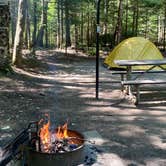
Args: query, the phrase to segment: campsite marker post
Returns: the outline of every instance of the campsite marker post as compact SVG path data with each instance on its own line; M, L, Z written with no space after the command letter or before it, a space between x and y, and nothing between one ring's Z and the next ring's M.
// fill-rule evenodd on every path
M95 1L97 2L96 18L96 24L97 22L96 31L96 99L100 98L99 97L99 40L100 26L99 27L100 19L100 0Z

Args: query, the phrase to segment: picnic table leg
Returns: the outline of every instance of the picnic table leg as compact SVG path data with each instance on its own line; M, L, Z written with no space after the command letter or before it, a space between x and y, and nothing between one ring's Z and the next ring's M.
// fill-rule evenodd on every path
M136 87L136 100L135 104L137 105L139 103L140 99L140 86L138 85L134 86Z
M132 67L131 66L127 66L127 73L126 78L127 80L131 80L131 75ZM127 87L127 93L128 95L132 95L131 88L131 86L129 84Z
M123 93L125 89L125 86L122 84L121 85L121 89ZM124 74L121 74L121 81L124 81Z

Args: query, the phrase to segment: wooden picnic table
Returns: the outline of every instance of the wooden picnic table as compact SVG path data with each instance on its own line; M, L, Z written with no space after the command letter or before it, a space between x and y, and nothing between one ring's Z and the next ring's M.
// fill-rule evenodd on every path
M145 82L145 80L141 80L137 81L138 80L131 81L133 68L135 66L148 66L146 70L143 70L143 73L142 72L139 74L143 75L141 74L147 73L149 72L150 74L150 71L154 70L155 67L159 67L157 68L161 69L161 72L166 72L166 68L163 67L163 65L166 65L166 58L162 59L158 60L159 59L153 60L117 60L113 61L116 62L114 63L120 66L126 67L126 81L122 81L123 86L124 85L127 85L127 94L132 95L131 87L132 83L134 85L138 85L147 83L151 84L156 82L156 84L161 82L162 83L166 83L166 81L160 80L162 81L160 81L156 79L155 82L153 79L153 83L151 80ZM138 96L137 96L139 99L139 90L136 91L138 91ZM159 71L160 73L160 70Z
M163 68L162 65L166 65L166 57L165 59L157 60L115 60L115 63L120 66L126 66L127 76L127 80L130 80L131 78L132 67L135 66L145 66L150 65L151 67L146 70L144 70L145 73L155 68L156 67L158 67L162 69L162 70L166 70L166 68Z

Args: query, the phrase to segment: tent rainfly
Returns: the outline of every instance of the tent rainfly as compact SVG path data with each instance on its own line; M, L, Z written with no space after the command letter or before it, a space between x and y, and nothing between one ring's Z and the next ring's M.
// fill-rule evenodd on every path
M108 67L108 68L112 69L119 68L124 68L119 66L114 63L114 60L150 60L161 59L165 58L163 56L157 47L150 41L142 37L133 37L125 40L118 44L109 54L106 58L104 62ZM141 70L142 70L148 67L147 65L146 67L140 66L135 66L134 69Z

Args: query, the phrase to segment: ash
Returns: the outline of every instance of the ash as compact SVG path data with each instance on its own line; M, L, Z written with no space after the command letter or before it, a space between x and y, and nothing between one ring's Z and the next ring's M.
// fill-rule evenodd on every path
M50 141L52 142L46 147L45 145L41 144L41 151L45 153L63 153L72 151L76 149L77 147L78 149L78 145L76 144L70 143L72 142L68 139L67 138L63 139L55 139L54 141Z

